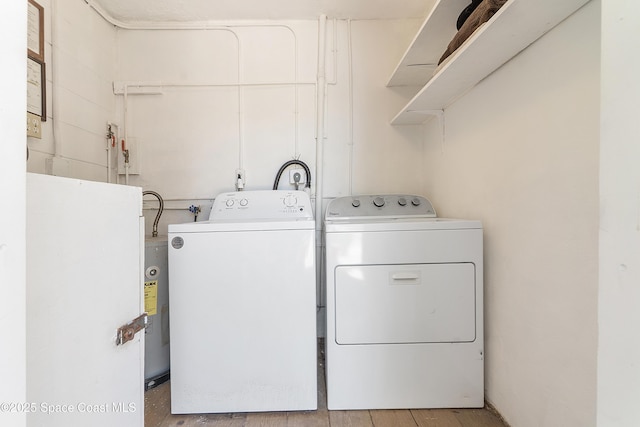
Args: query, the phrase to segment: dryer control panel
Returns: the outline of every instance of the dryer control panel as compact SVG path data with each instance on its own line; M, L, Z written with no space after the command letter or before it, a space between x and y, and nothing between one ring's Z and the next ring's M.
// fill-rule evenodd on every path
M331 201L327 207L326 216L326 220L366 217L377 218L411 217L428 218L436 218L436 213L430 201L424 197L416 195L361 195L357 196L349 196L337 198Z
M314 219L308 194L303 191L271 190L246 191L223 193L215 198L209 218L209 220L265 219Z

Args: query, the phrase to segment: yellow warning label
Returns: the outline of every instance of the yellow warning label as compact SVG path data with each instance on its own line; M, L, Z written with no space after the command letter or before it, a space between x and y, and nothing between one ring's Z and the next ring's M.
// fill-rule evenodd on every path
M158 281L158 280L145 282L144 287L145 312L150 316L157 314L157 295Z

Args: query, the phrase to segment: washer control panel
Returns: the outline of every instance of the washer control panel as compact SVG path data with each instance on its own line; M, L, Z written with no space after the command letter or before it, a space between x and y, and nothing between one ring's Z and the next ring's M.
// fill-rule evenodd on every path
M331 201L327 207L326 215L326 219L334 219L361 217L387 218L398 217L411 217L432 218L436 218L436 213L430 201L424 197L416 195L361 195L357 196L349 196L337 198Z
M308 194L303 191L270 190L262 191L246 191L223 193L215 198L209 218L209 220L263 219L314 219Z

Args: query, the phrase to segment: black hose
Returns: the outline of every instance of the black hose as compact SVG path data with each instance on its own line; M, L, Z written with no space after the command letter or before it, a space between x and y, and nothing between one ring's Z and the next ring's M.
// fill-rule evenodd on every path
M159 203L159 208L158 213L157 213L153 224L153 228L152 237L157 237L158 235L158 224L160 217L162 214L164 206L164 203L162 197L157 192L148 190L149 191L143 191L142 195L152 195L156 197L158 199Z
M280 179L282 174L286 168L292 165L296 164L302 166L305 171L306 176L306 180L305 187L310 188L311 184L311 175L309 167L303 161L299 160L290 160L282 165L279 170L274 181L273 190L277 190Z

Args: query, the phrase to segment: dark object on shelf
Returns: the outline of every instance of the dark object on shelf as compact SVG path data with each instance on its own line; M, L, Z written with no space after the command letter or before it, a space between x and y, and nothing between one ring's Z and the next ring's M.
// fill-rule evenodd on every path
M472 3L465 8L461 13L458 18L456 28L457 26L457 30L461 30L460 29L464 23L473 12L482 2L482 0L472 0Z
M473 33L477 29L491 18L508 0L483 0L475 9L465 21L448 46L438 63L439 65L441 63L465 42Z

